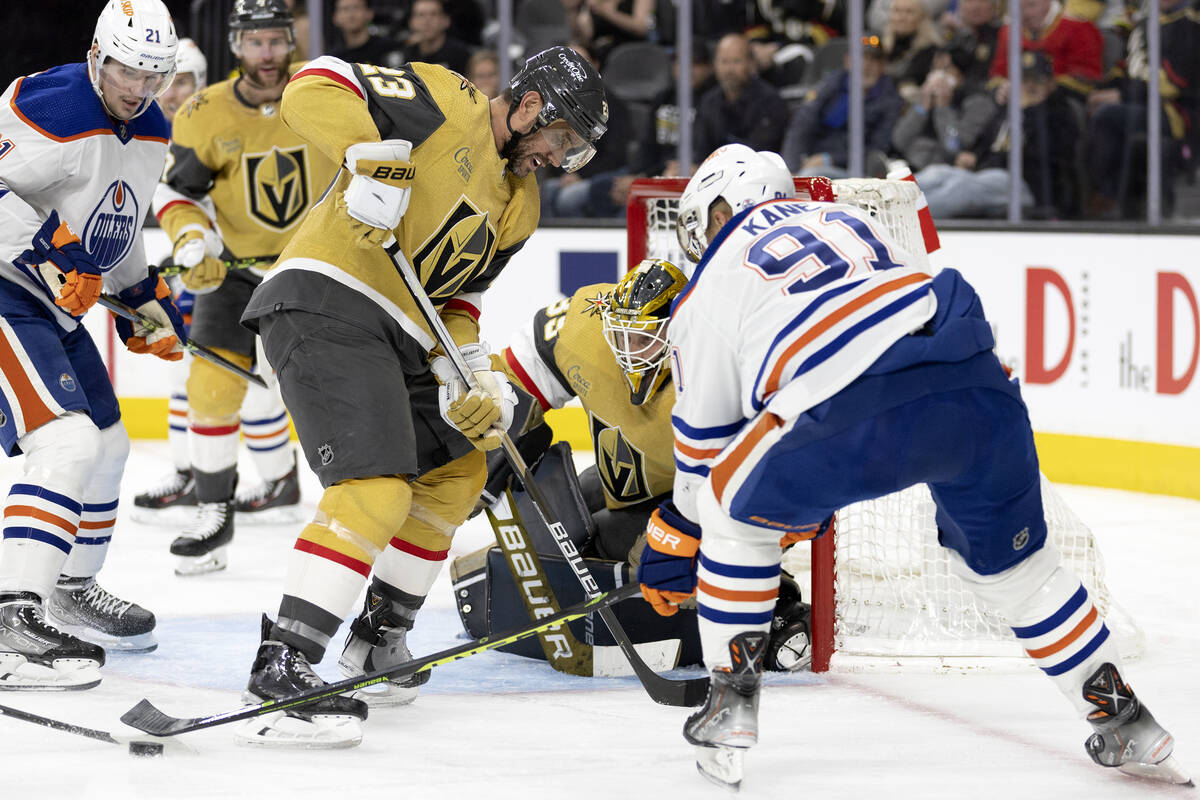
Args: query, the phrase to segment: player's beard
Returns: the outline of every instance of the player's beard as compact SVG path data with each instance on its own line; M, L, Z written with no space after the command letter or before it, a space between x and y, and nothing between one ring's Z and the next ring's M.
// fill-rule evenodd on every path
M529 141L531 134L527 134L517 131L513 131L511 137L502 148L500 153L501 157L507 160L509 171L521 178L531 170L525 169L527 157L533 153L533 143Z
M270 91L274 89L280 89L289 79L287 67L289 62L289 57L285 56L276 61L263 61L252 69L242 64L243 77L252 88L259 91ZM265 67L274 67L276 72L274 81L269 81L264 78L261 71Z

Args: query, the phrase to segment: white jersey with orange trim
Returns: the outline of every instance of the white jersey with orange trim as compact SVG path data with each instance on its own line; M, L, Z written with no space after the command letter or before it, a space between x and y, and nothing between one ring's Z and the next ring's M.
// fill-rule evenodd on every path
M55 305L49 293L12 262L31 246L33 237L53 210L67 223L103 272L106 291L118 292L147 277L147 263L140 231L165 162L169 128L157 104L129 122L114 121L105 112L94 91L83 63L62 66L15 80L0 97L0 278L20 285L41 302L65 331L74 330L78 322Z
M766 411L790 420L840 391L860 375L898 339L921 328L937 310L929 273L907 265L911 258L869 215L854 206L776 199L740 213L715 238L673 308L670 329L676 400L673 416L676 470L674 500L685 516L696 521L695 494L715 460L748 422Z

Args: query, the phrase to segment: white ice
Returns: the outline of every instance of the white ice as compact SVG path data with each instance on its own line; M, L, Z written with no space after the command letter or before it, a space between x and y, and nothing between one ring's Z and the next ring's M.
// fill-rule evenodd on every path
M544 664L505 654L487 653L439 668L412 706L372 711L361 746L343 751L268 751L235 746L228 726L176 737L186 751L155 759L132 758L125 749L0 716L0 798L145 798L281 797L423 798L695 798L728 796L696 775L691 751L679 734L685 711L653 704L632 678L588 679L559 675ZM743 798L962 798L994 800L1198 797L1196 791L1139 781L1092 765L1081 746L1090 729L1042 674L1031 667L1018 673L774 676L763 694L760 745L747 754ZM101 581L106 588L150 607L158 615L159 650L149 655L111 655L101 686L81 693L0 693L0 704L124 735L137 733L118 722L121 714L144 696L176 716L203 715L237 708L258 640L259 615L277 609L286 559L300 525L239 526L226 572L186 579L175 577L167 548L176 528L132 523L126 515L134 494L170 469L164 442L136 442L122 495L123 509ZM1093 530L1105 555L1111 592L1147 631L1147 654L1127 668L1127 677L1157 718L1176 735L1178 761L1200 773L1200 683L1195 680L1200 640L1193 593L1200 556L1200 502L1067 485L1061 494ZM410 641L417 653L460 644L461 629L445 573L436 585ZM472 551L491 539L486 524L471 522L459 532L451 557ZM304 505L310 514L320 493L314 477L304 474ZM318 671L332 680L344 627ZM0 489L19 476L19 458L0 463Z

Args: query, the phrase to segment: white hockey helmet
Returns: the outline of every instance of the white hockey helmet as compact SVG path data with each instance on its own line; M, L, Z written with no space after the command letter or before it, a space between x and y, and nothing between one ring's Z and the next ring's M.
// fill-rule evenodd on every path
M707 234L711 206L719 197L727 202L735 214L764 201L795 196L794 180L781 155L770 151L756 151L743 144L731 144L720 147L706 158L689 181L679 201L676 231L680 246L691 261L698 263L707 248Z
M183 74L192 73L195 77L197 91L207 85L207 60L203 53L195 42L189 38L181 38L179 44L176 60L176 74Z
M177 36L169 11L161 0L108 0L98 18L92 45L88 55L88 71L93 87L101 101L105 103L101 85L107 65L120 65L139 72L140 76L133 79L137 85L135 92L143 96L143 101L128 119L138 116L170 85L176 70Z

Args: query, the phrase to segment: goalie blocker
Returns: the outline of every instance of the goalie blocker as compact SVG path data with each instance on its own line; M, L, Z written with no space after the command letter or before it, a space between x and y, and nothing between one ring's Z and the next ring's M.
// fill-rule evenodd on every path
M520 592L527 593L536 606L545 592L535 585L518 587L500 546L494 545L455 559L451 565L451 578L459 616L468 635L477 639L527 624L530 618ZM642 598L633 598L612 609L636 646L656 653L667 662L655 666L662 669L703 663L694 603L687 603L672 617L661 617ZM563 441L551 446L532 468L539 485L560 514L571 541L581 553L595 552L593 537L605 535L595 527L577 477L569 445ZM798 586L785 576L776 608L764 665L769 669L788 671L808 669L811 662L809 604L802 602ZM551 591L563 607L586 599L569 563L563 557L517 481L511 490L516 520L493 521L493 526L519 524L523 535L532 542L546 572ZM608 630L587 617L567 623L574 637L597 648L593 675L627 674L628 666L616 651L616 644ZM624 561L585 557L585 564L595 577L601 593L635 581L636 568ZM536 638L527 638L497 649L529 658L546 660L546 654ZM613 658L605 658L603 648L612 648ZM624 665L625 672L609 671ZM513 535L499 530L497 536ZM504 489L492 487L501 496Z

